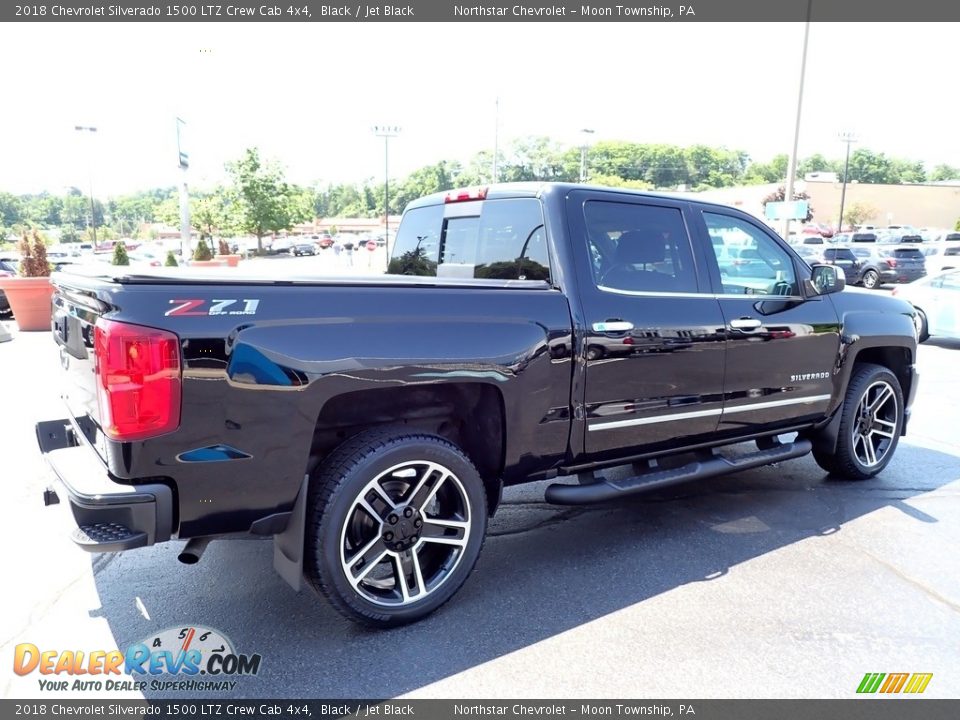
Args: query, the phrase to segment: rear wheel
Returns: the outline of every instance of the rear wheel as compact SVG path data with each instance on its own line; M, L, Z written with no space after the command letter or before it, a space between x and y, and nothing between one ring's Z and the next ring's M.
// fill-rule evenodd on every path
M396 626L421 619L450 599L471 573L483 545L487 518L484 484L470 460L453 444L436 436L377 430L357 435L335 451L311 481L305 572L312 586L329 599L336 609L352 620L378 627Z
M814 458L820 467L836 476L852 480L861 480L871 478L883 470L893 457L902 428L903 418L903 397L898 378L887 367L871 364L863 364L856 367L850 382L842 409L836 451L831 455L814 449Z
M865 272L861 281L864 288L870 289L874 289L879 286L879 274L874 270L870 269Z

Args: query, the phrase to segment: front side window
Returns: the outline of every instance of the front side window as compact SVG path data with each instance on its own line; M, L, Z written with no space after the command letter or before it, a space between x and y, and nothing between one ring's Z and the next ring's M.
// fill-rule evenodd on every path
M591 201L585 204L584 213L591 267L596 285L602 289L632 292L661 292L694 293L698 291L691 247L681 211L675 208L619 202Z
M794 266L788 253L763 231L742 219L718 213L704 212L704 217L711 240L711 245L719 267L724 294L795 296L800 294Z

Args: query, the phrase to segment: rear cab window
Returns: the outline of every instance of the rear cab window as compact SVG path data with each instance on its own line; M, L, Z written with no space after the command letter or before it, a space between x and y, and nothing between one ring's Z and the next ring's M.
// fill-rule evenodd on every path
M410 209L405 213L399 229L388 270L391 274L496 280L519 280L550 281L551 276L548 246L540 201L534 198L504 198L439 204Z

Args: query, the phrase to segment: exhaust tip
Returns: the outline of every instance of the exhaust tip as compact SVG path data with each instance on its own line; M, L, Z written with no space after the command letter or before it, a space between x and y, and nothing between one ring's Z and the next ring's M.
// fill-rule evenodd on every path
M188 565L193 565L198 563L211 539L206 536L201 538L194 538L189 540L178 555L179 562Z

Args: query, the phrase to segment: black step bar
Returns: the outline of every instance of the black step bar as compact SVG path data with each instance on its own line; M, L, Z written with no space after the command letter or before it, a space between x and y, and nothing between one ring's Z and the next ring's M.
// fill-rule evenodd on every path
M800 457L809 453L812 448L811 441L804 439L799 439L792 443L779 445L733 458L727 458L717 455L705 460L697 461L673 469L657 470L618 480L605 480L584 485L555 483L546 488L545 495L547 502L562 505L579 505L603 502L692 480L704 479L763 466Z

